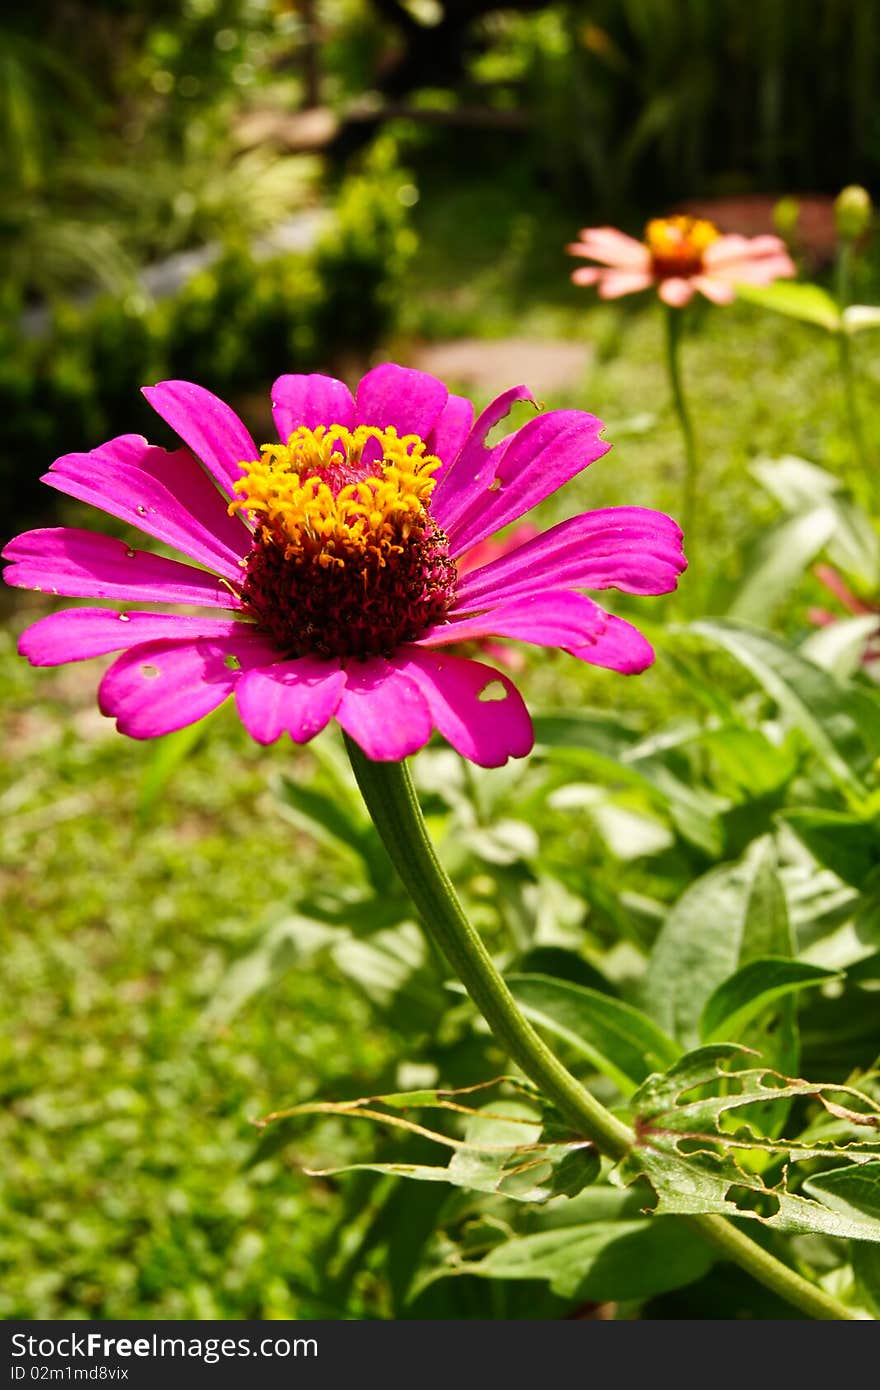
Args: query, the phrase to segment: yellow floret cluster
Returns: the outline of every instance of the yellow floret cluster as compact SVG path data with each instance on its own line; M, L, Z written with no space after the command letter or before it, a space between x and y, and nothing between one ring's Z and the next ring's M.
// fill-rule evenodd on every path
M370 555L382 565L423 524L440 460L426 452L425 442L417 435L399 436L394 426L383 429L362 424L353 430L337 425L295 429L285 444L264 444L259 460L242 463L245 473L234 485L239 497L230 504L230 511L240 510L252 516L264 541L282 547L287 560L307 558L325 568ZM383 456L364 466L363 453L370 440L377 440ZM377 470L358 477L367 468Z
M704 252L720 235L718 228L710 221L683 215L677 215L664 219L652 219L646 226L645 241L654 258L661 262L681 260L686 261L699 260Z

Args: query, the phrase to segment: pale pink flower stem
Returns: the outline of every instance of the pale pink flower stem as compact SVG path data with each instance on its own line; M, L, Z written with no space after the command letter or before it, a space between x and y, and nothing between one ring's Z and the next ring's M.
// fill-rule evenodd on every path
M680 344L684 310L667 305L665 309L666 325L667 366L673 402L678 420L684 446L685 462L680 523L684 534L688 539L690 560L693 564L696 532L695 524L699 483L699 457L692 423L683 388L680 360Z

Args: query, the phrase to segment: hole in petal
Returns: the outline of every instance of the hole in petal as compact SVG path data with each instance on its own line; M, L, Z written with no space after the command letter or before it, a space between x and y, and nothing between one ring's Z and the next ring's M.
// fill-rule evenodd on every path
M230 654L224 657L224 665L228 670L237 671L241 669L241 664L239 658L233 654Z
M130 614L120 613L117 615L120 622L125 622L130 621Z
M512 402L509 412L494 424L486 434L484 444L487 449L491 449L514 433L526 421L541 411L543 403L525 400Z
M140 674L146 679L154 679L159 676L160 672L158 666L147 664L140 667Z
M498 680L491 680L479 693L478 698L480 702L498 702L506 699L508 695L508 691L502 682Z

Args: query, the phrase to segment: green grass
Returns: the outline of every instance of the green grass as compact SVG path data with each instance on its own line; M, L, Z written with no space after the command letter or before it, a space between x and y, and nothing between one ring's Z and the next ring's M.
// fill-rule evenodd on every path
M203 1013L228 965L254 943L267 907L295 900L333 874L317 845L277 817L267 783L281 768L309 778L312 759L284 745L264 752L246 738L229 710L222 712L168 783L152 817L138 816L138 801L155 749L120 738L94 708L99 662L52 672L30 670L14 653L14 635L46 604L12 597L0 659L0 689L6 709L0 831L4 980L2 1014L4 1103L0 1125L0 1317L309 1317L381 1312L381 1291L360 1285L338 1309L313 1293L342 1211L337 1188L305 1178L291 1160L242 1169L253 1146L252 1118L296 1098L371 1092L396 1053L392 1036L373 1029L366 1004L332 975L292 971L277 989L258 996L222 1030L206 1026ZM589 373L553 404L587 407L606 420L615 451L543 508L547 522L584 507L633 502L677 511L682 459L664 375L660 315L651 299L609 308L570 286L560 244L578 228L534 205L511 215L510 200L467 191L422 204L422 243L395 352L405 356L420 339L453 336L577 336L595 348ZM850 475L832 347L819 333L737 306L703 314L684 348L686 375L705 462L697 564L687 582L705 595L717 579L742 574L744 547L774 511L747 471L754 456L794 452ZM662 664L639 680L624 681L558 656L531 658L522 683L532 704L547 707L588 703L665 715L687 698ZM874 339L858 343L865 406L880 383ZM802 624L807 588L785 615L790 625ZM647 599L626 608L655 618L664 607ZM869 421L875 458L880 443L876 421Z

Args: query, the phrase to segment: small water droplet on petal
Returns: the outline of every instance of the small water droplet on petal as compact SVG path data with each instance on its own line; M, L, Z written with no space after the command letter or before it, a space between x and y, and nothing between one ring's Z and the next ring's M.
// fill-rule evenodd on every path
M125 548L125 554L127 558L131 559L136 557L136 551L130 547Z
M119 613L118 616L119 621L124 622L130 621L130 615L125 613Z

